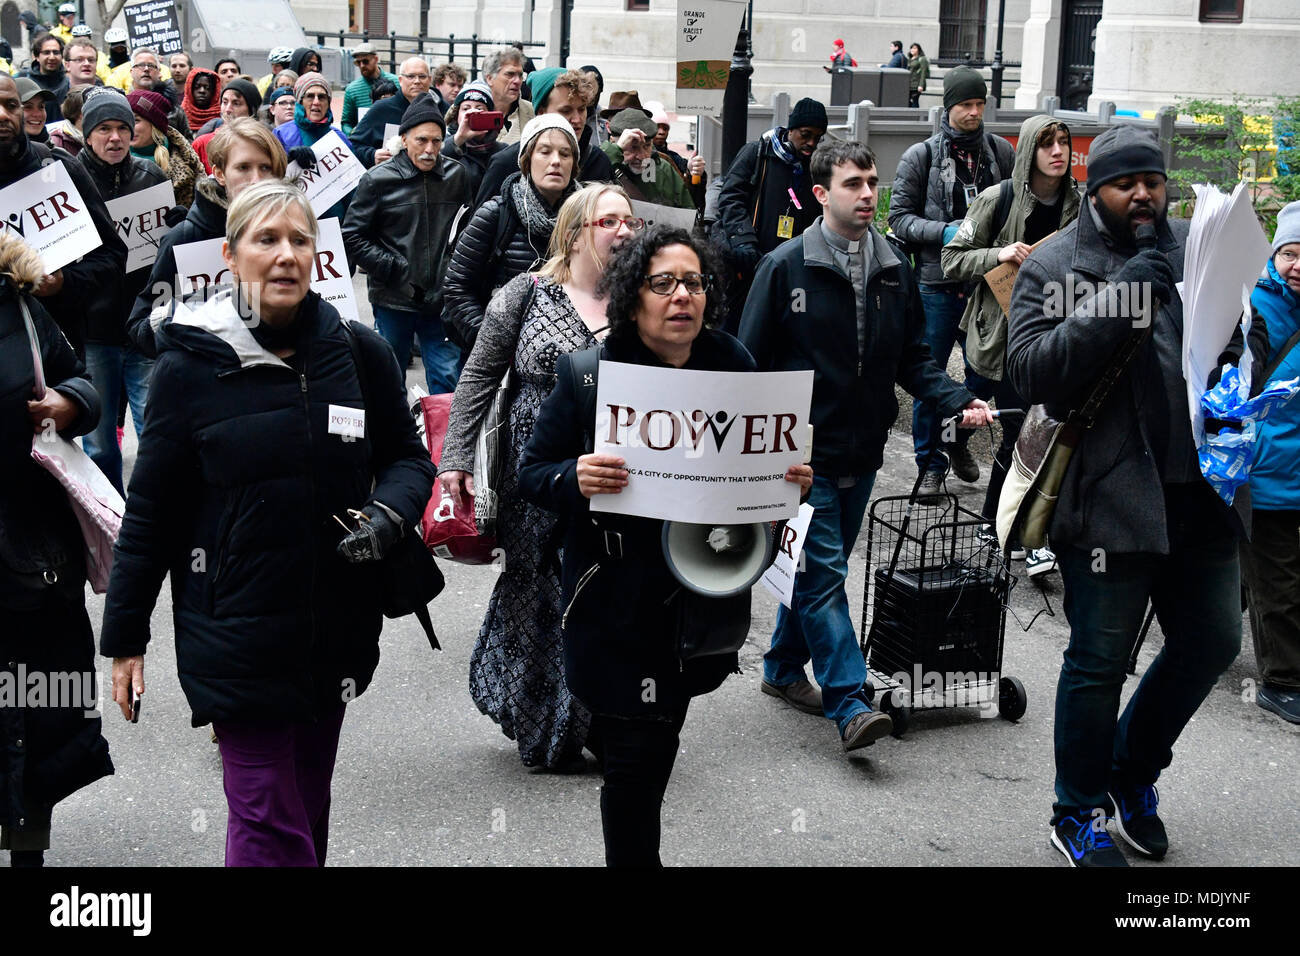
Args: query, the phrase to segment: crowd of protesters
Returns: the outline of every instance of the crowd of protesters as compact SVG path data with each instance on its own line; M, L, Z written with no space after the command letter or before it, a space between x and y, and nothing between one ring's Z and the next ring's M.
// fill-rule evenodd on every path
M1200 476L1188 427L1177 340L1185 224L1168 220L1164 161L1152 138L1119 126L1094 141L1086 193L1071 177L1069 125L1046 115L1025 120L1016 147L984 129L985 81L968 67L945 74L941 130L904 153L893 185L889 238L873 226L881 185L871 149L829 137L826 106L810 98L738 154L717 185L715 216L705 225L705 160L668 150L670 115L634 91L610 91L596 67L534 69L518 47L491 51L474 79L461 67L410 56L387 73L370 43L356 46L339 116L318 50L274 48L259 79L228 58L211 70L106 33L102 54L81 24L33 35L29 68L0 78L0 189L58 162L86 201L99 246L52 274L9 232L0 243L0 442L10 460L0 480L0 665L94 669L78 536L66 499L23 447L49 421L83 448L126 501L100 640L125 717L143 692L151 612L170 574L179 675L196 727L211 724L225 773L228 865L323 865L328 841L330 785L345 707L368 687L377 662L385 563L412 534L437 486L458 505L474 494L476 435L508 371L513 381L497 534L506 555L470 658L470 696L517 746L523 766L578 773L598 760L607 862L657 865L661 808L690 699L717 688L736 667L735 653L680 660L677 641L690 618L747 631L749 594L711 608L678 588L660 554L661 521L596 517L590 498L619 492L630 480L623 459L593 453L594 374L578 375L584 355L649 366L721 371L814 370L812 460L785 475L815 507L791 604L780 610L764 662L762 692L832 722L845 752L872 745L895 728L874 699L848 607L847 567L898 410L894 385L910 392L919 501L937 500L949 475L973 483L981 474L960 430L993 423L993 409L1044 404L1061 418L1107 369L1129 326L1099 327L1087 305L1060 317L1043 309L1044 290L1072 270L1093 280L1148 282L1160 303L1151 334L1081 445L1051 526L1052 549L996 540L994 524L1020 421L1004 421L984 501L982 536L1036 575L1060 570L1071 634L1058 686L1053 844L1075 865L1123 865L1097 809L1138 854L1160 859L1169 847L1154 787L1180 733L1240 647L1239 593L1248 593L1266 710L1300 723L1300 580L1295 576L1297 412L1280 413L1261 434L1257 494L1227 509ZM15 865L41 865L58 801L113 770L97 716L0 710L0 843ZM1300 205L1285 208L1254 299L1252 336L1230 342L1223 360L1258 364L1257 380L1296 377L1300 303ZM310 287L322 220L337 218L350 268L364 272L376 330L358 329ZM127 270L127 249L105 204L165 184L175 195L152 261ZM334 135L365 170L353 190L318 216L288 171L317 169L316 144ZM427 391L454 394L440 462L429 461L405 397L404 377L417 341ZM1121 716L1124 664L1149 601L1167 639ZM219 239L228 280L185 299L176 249ZM1008 314L980 278L1004 262L1022 269ZM695 229L648 228L640 203L697 211ZM345 407L366 409L363 442L342 441L326 420ZM913 66L914 93L929 79L922 49L894 43L893 65ZM139 444L129 486L124 483L121 427L128 408ZM49 638L36 648L20 639L40 617ZM955 344L965 358L962 382L945 371ZM1090 565L1093 547L1109 552L1113 574ZM649 709L638 692L647 676L660 688ZM1151 226L1156 248L1137 248L1138 228ZM853 62L840 43L832 65Z

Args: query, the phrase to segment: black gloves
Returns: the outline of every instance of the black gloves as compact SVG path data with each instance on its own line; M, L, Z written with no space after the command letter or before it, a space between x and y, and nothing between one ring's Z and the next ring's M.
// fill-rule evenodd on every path
M316 162L315 156L313 152L309 147L303 146L299 146L289 151L288 155L290 160L297 163L304 170L311 170L315 168Z
M341 540L337 547L338 553L347 561L354 564L380 561L401 537L402 530L385 509L375 504L369 504L360 513L363 517L357 519L358 527Z
M164 215L164 221L169 228L175 228L181 224L186 218L188 214L188 207L178 205L170 208Z
M1175 279L1173 268L1165 254L1156 249L1142 251L1128 260L1112 279L1113 283L1144 283L1149 285L1152 297L1151 304L1154 310L1161 303L1168 303L1171 299L1174 289Z

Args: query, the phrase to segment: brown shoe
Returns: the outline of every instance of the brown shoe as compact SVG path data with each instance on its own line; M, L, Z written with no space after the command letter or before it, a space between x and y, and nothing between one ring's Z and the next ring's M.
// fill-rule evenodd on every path
M764 680L761 684L761 692L781 699L797 710L817 716L823 715L823 708L821 692L805 679L783 686L773 685Z
M887 713L876 711L865 711L853 717L842 734L842 747L847 752L873 744L877 740L893 732L893 720Z

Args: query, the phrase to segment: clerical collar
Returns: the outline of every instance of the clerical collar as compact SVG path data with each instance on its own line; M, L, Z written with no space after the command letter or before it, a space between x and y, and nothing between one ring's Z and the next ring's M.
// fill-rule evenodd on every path
M857 254L860 250L867 237L866 233L860 240L850 240L833 231L823 219L821 226L823 235L832 247L847 254Z

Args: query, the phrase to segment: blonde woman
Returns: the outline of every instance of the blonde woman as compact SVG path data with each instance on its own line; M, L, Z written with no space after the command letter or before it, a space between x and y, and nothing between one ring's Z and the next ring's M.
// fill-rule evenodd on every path
M130 151L132 155L154 162L172 181L177 206L189 206L193 200L195 184L203 174L201 161L185 136L171 126L168 117L169 102L161 94L148 90L134 90L126 95L136 119Z
M453 497L473 492L474 439L505 369L513 365L517 390L510 407L510 447L500 494L498 537L505 556L471 660L469 689L478 708L498 723L507 737L517 741L522 764L562 771L583 770L590 715L565 687L562 668L556 516L519 499L516 473L519 456L531 435L538 409L555 384L555 364L561 355L595 346L605 325L605 304L595 291L611 252L644 228L621 187L598 183L578 190L559 208L548 251L550 257L536 273L524 273L507 282L491 300L477 340L456 389L440 467L442 484Z

